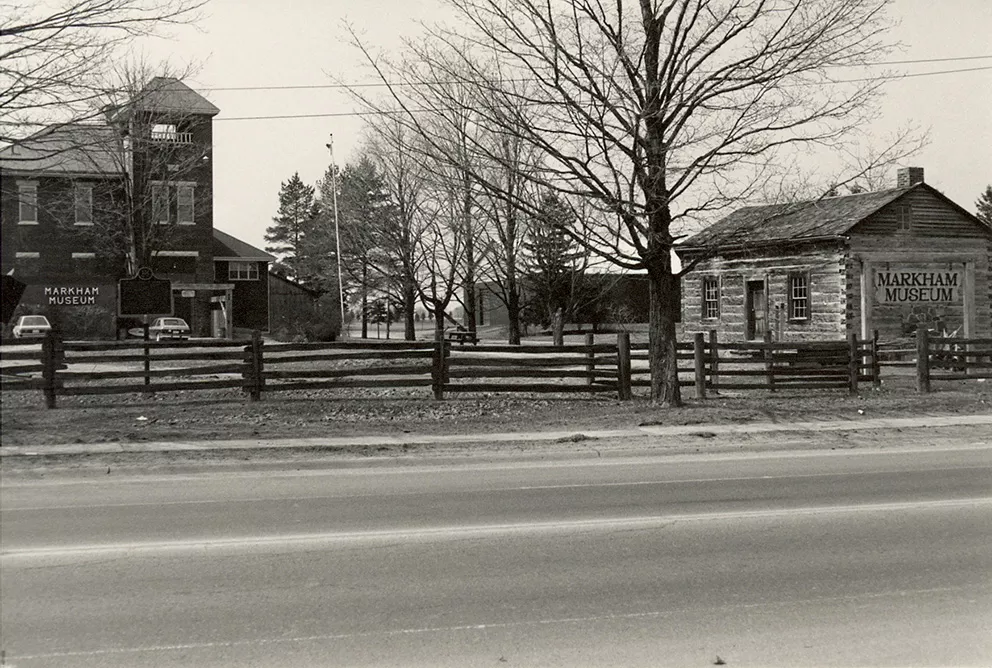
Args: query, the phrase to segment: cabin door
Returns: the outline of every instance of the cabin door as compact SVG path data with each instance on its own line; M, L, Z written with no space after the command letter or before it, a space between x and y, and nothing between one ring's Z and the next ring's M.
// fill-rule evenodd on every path
M747 340L761 339L767 329L767 304L764 281L746 281L746 298L745 302L746 318L746 336Z

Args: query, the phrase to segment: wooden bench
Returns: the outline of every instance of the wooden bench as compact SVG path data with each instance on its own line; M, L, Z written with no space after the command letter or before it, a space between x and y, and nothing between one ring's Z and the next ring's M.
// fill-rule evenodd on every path
M446 333L446 337L449 341L463 345L470 343L474 345L478 344L478 340L476 333L466 330L451 330Z

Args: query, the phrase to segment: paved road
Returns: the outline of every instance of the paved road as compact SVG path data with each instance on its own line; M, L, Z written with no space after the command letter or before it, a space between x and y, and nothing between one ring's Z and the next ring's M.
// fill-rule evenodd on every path
M877 452L650 458L296 471L38 480L7 478L2 488L2 644L8 666L455 666L712 665L719 655L728 665L987 665L992 662L992 448L968 447Z

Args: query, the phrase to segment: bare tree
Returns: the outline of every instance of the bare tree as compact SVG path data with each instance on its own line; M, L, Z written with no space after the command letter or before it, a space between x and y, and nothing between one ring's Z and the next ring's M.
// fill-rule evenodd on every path
M874 113L884 77L845 74L876 63L891 50L885 38L890 25L884 0L617 0L609 4L580 0L448 0L468 28L458 34L438 28L432 36L460 56L464 82L473 84L478 99L497 99L497 104L475 104L476 123L492 133L518 137L542 155L542 170L527 177L537 185L594 202L599 212L580 240L619 267L647 271L651 288L650 329L651 400L667 406L681 403L676 358L676 322L680 309L677 271L671 256L683 225L749 199L772 181L786 176L781 167L794 150L816 147L833 151L865 141L863 131ZM412 119L421 110L405 105ZM396 100L406 95L393 87Z
M52 2L40 2L36 0L8 0L0 6L0 143L16 143L54 124L75 123L100 118L96 103L106 96L107 75L123 55L124 49L138 37L154 34L171 25L194 24L207 0L56 0Z

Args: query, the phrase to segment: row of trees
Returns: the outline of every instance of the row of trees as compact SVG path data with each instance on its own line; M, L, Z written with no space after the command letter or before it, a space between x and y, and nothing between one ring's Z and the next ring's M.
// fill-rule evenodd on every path
M544 193L532 212L519 217L509 233L488 201L473 192L471 216L463 218L454 183L435 163L425 163L423 154L407 157L407 145L387 144L381 135L368 141L358 157L334 175L329 171L316 187L305 184L296 173L281 185L278 212L266 234L267 250L279 256L275 270L311 288L325 292L337 292L336 229L340 229L341 267L346 297L361 319L362 337L367 336L369 322L401 321L406 339L414 340L417 313L425 309L439 331L445 328L446 312L457 303L467 315L466 328L475 331L479 291L501 301L510 317L508 341L519 344L523 325L553 326L559 338L564 322L595 301L603 284L587 280L590 254L568 234L580 226L574 211L553 192ZM334 186L337 190L338 222L333 219Z

